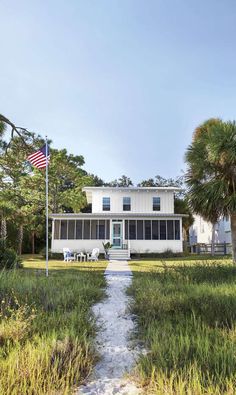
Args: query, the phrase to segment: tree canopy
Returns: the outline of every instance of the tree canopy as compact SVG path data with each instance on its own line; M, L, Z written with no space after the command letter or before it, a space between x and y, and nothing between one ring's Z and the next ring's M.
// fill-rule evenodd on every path
M231 229L234 261L236 261L236 126L235 122L224 122L220 119L210 119L197 127L193 135L193 140L187 150L185 158L187 165L186 182L188 189L188 202L193 212L199 214L208 221L214 223L218 221L221 217L230 216L231 220Z

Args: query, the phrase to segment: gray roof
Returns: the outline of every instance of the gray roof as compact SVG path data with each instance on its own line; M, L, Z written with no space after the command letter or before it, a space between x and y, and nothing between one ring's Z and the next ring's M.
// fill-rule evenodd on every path
M69 219L67 218L82 219L106 219L104 218L111 219L121 219L126 218L124 219L137 218L162 218L169 217L173 218L188 217L188 215L186 214L182 214L162 213L52 213L51 215L50 213L50 218L56 219L57 218L62 218Z

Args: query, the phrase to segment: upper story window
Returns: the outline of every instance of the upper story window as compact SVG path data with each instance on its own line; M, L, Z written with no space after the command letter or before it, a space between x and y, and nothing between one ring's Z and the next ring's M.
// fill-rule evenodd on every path
M123 211L130 211L131 209L131 198L129 197L123 197Z
M103 197L103 211L110 211L110 197Z
M160 197L153 197L153 211L160 211Z

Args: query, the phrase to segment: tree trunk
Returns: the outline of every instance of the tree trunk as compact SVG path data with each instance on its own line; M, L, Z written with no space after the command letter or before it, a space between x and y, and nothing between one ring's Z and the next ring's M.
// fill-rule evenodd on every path
M231 213L230 217L231 223L231 230L232 246L232 254L233 262L236 263L236 213Z
M1 238L4 246L5 248L7 236L7 228L6 219L3 217L2 216L1 223L1 228L0 232L1 234Z
M217 224L213 223L212 226L212 233L211 248L211 253L214 257L215 253L215 225Z
M22 253L22 249L23 237L24 229L23 231L23 226L22 223L19 227L18 236L18 255L21 255Z
M35 231L32 231L31 236L31 245L32 251L31 249L32 254L35 254Z

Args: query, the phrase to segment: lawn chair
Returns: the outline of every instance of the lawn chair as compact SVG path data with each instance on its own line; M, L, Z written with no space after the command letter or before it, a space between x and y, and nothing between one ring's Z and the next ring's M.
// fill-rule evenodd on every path
M63 248L64 261L68 262L71 261L75 261L76 257L75 255L77 254L73 254L69 248Z
M90 261L98 261L99 252L99 248L94 248L92 251L92 253L87 253L87 260Z

